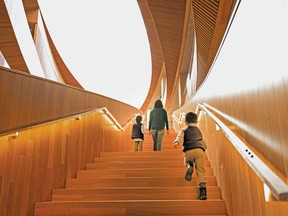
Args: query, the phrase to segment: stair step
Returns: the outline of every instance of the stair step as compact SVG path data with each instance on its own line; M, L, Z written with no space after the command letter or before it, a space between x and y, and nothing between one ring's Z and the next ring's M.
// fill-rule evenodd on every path
M99 169L79 170L77 173L77 178L105 178L126 177L151 177L149 176L158 177L180 177L185 175L186 170L184 166L181 169L177 168L168 168L170 169L162 168L146 168L138 169L140 168L130 169ZM213 171L211 167L206 167L206 176L213 176ZM193 177L196 177L196 172L193 172Z
M123 156L114 157L117 158L117 161L125 162L129 162L146 161L169 161L173 160L174 161L179 161L177 160L183 161L183 155L181 154L177 155L174 155L172 158L171 155L167 155L159 157L159 156ZM108 157L95 157L94 160L94 162L105 162L110 160L114 158Z
M124 169L133 168L139 168L137 169L144 168L162 168L164 167L168 169L171 168L185 168L183 160L179 160L170 162L164 161L143 161L127 162L119 161L112 159L109 161L105 161L97 163L87 163L86 165L86 169L111 169L120 168ZM204 165L207 167L210 167L210 162L206 160Z
M151 155L139 155L138 152L135 152L134 155L127 155L123 156L121 155L113 157L113 158L117 158L117 161L129 162L144 161L169 161L173 160L176 161L178 160L183 161L183 156L182 152L180 155L179 153L174 155L172 154ZM112 159L111 157L103 156L99 157L95 157L93 161L95 162L99 162L108 161ZM208 158L205 159L208 160Z
M192 177L192 181L188 182L182 177L171 177L167 178L159 177L132 177L130 178L104 178L78 179L70 178L66 179L66 188L90 188L113 187L177 187L194 186L198 185L197 179ZM217 186L216 178L213 176L207 176L207 186Z
M154 215L222 215L226 215L226 209L224 201L220 200L207 200L203 201L195 200L120 200L118 201L106 201L76 202L78 201L70 202L40 202L35 204L35 209L34 216L47 215L93 215Z
M173 156L174 155L180 155L184 154L179 150L177 150L173 149L175 150L171 150L155 151L143 151L137 152L133 151L117 152L102 152L100 153L100 157L116 157L133 156L155 156L159 157L169 155Z
M89 189L57 189L53 190L52 201L88 201L111 200L174 200L172 199L179 200L179 199L186 200L196 200L198 196L199 186L195 186L193 187L167 187L165 188L161 187L157 187L119 188L111 188ZM208 200L215 199L221 199L220 188L217 186L209 186L207 188Z
M148 146L145 142L143 145L143 151L151 151L149 150L153 151L153 144L150 145L149 143ZM163 151L168 150L174 150L175 152L174 146L173 145L169 146L164 146L166 145L163 146L162 144L162 150L165 150Z

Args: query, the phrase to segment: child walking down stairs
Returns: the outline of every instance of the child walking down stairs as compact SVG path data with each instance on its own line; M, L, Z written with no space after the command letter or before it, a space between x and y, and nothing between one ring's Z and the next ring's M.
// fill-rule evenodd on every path
M183 158L181 150L174 150L173 143L176 134L171 134L164 138L162 151L152 151L152 139L146 136L142 152L104 152L98 157L94 159L94 163L88 163L85 170L79 170L76 178L66 179L66 188L53 190L52 198L52 202L36 202L34 216L47 215L65 215L70 216L93 215L111 215L115 216L122 215L147 215L151 216L162 215L226 215L226 210L225 203L221 198L221 193L208 160L205 161L207 180L207 200L198 200L199 187L194 173L193 172L192 180L188 182L184 178L186 170L183 164Z

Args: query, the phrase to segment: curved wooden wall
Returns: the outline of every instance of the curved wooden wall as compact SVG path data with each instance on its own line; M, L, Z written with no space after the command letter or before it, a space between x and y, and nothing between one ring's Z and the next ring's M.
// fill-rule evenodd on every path
M252 215L270 216L275 215L285 215L287 211L288 203L283 201L273 201L265 202L264 187L263 183L234 147L230 143L226 136L220 131L216 130L215 123L209 117L204 115L199 124L203 131L205 131L206 138L209 144L208 149L209 161L211 162L215 175L218 176L217 181L221 188L222 195L226 202L227 210L229 215L237 216ZM269 166L269 162L262 156L261 157ZM248 145L248 147L254 148L253 147ZM277 171L274 167L275 172L277 173ZM283 180L283 175L280 175Z
M151 1L147 1L155 24L159 38L163 54L163 58L165 63L165 68L167 80L167 93L166 104L169 105L171 98L175 80L177 78L178 70L178 64L182 42L183 29L184 25L186 5L186 1L166 1L164 6L162 1Z
M195 82L198 88L204 80L215 57L227 27L230 16L235 3L234 0L225 1L221 0L213 1L204 1L194 0L178 1L170 0L168 1L138 0L147 31L150 43L152 60L152 78L149 93L141 109L144 112L153 106L155 97L153 96L159 94L159 88L154 87L163 79L166 87L165 92L168 95L160 95L164 100L166 109L170 113L181 104L187 103L186 99L190 99L195 92L187 91L186 80L191 71L190 67L195 46L197 46L197 54L198 68L195 76L197 80ZM179 87L181 90L180 98L178 92ZM194 34L196 37L196 45L194 42ZM160 76L163 70L165 73ZM183 99L179 103L179 98Z
M104 107L107 107L119 122L121 124L125 123L135 114L140 112L140 110L126 104L100 95L77 88L31 75L29 75L0 67L0 97L1 101L0 108L0 112L2 116L0 120L0 134L3 133L25 127L61 118L86 111L93 109Z
M273 85L269 88L264 87L252 92L245 94L236 93L235 95L211 98L194 98L174 114L179 117L181 112L195 111L198 102L202 103L204 102L216 108L223 114L230 116L236 121L243 122L250 130L246 131L242 129L233 122L228 121L218 113L212 110L217 117L223 121L237 134L247 143L250 148L272 168L287 184L288 182L288 171L287 167L288 161L288 148L287 141L288 139L286 131L284 130L287 118L286 111L287 101L284 96L287 90L288 78L283 83L282 87L273 88ZM288 207L288 202L265 201L263 184L253 171L229 142L221 131L217 131L215 123L208 117L204 115L199 123L199 125L207 139L209 160L211 163L221 189L222 195L226 202L227 208L229 215L237 216L250 215L261 215L265 216L278 215L285 215ZM174 127L177 132L181 126L174 122ZM274 95L280 95L277 101L274 97ZM272 100L273 103L267 102Z
M239 10L246 9L245 16L242 11L237 14L217 59L208 77L198 91L190 101L174 113L177 117L182 112L195 111L197 103L206 103L214 107L211 111L224 122L250 146L279 176L284 182L288 183L288 135L285 130L288 119L287 112L288 100L287 93L288 79L287 72L288 66L284 56L279 54L287 52L288 44L285 38L285 28L280 25L273 28L275 38L270 38L270 34L262 34L260 29L253 29L254 23L251 21L255 15L251 2L246 1L240 4ZM209 143L209 159L213 167L230 215L268 215L285 215L288 207L288 202L265 202L263 190L263 184L241 157L230 145L225 136L219 131L215 131L215 124L204 115L200 125ZM279 17L273 17L273 22L287 22L288 19L280 19L284 14L280 2L276 3L270 0L274 10L279 9ZM271 46L266 46L266 53L274 53L270 55L262 55L262 49L255 49L263 44L259 42L260 34L263 39L271 42ZM258 14L258 25L266 26L265 19L266 10ZM250 37L244 37L238 32L250 33ZM175 129L179 130L178 126L174 123Z

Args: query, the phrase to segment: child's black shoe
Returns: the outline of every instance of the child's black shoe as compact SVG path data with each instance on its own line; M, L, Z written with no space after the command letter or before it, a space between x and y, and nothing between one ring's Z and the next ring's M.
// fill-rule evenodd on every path
M198 199L201 200L206 200L207 199L207 195L206 186L205 188L201 188L200 186L200 191Z
M187 181L191 181L192 180L193 168L192 166L188 165L185 176L185 180Z

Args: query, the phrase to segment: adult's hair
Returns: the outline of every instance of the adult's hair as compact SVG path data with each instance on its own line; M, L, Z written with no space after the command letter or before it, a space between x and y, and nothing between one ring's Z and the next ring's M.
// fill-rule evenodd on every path
M155 101L154 108L163 108L163 105L161 100L159 99Z
M141 123L142 120L142 116L138 115L137 117L136 115L136 121L137 123Z
M192 112L188 112L185 117L185 120L189 123L197 123L197 118L198 118L197 114Z

